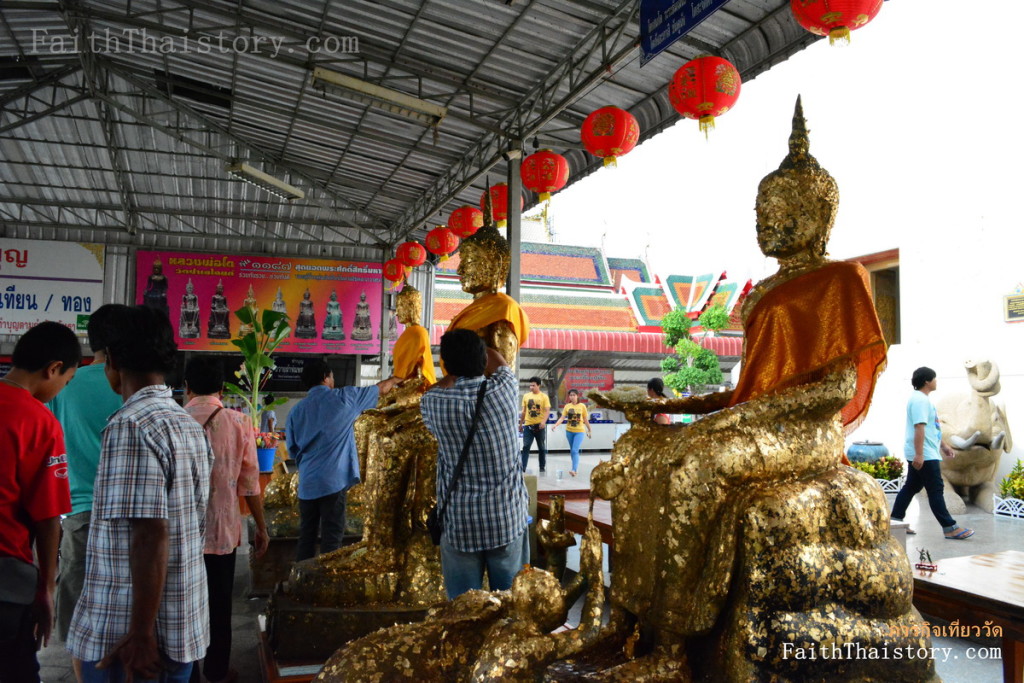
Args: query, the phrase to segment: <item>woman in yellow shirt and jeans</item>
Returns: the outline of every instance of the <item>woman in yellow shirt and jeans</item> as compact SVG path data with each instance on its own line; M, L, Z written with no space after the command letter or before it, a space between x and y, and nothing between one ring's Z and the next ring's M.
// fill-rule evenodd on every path
M564 420L566 424L566 436L570 447L571 463L570 476L576 476L579 464L579 454L584 432L590 439L591 433L587 406L579 402L579 392L574 389L568 392L568 402L564 407L558 420L552 427L553 432Z

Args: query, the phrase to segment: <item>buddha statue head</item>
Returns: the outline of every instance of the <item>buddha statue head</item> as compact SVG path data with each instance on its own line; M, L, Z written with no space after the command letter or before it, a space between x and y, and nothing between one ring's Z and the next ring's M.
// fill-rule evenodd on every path
M332 302L337 302L338 298L336 291L337 290L332 290L331 295L330 293L329 300Z
M759 186L756 204L756 223L758 244L764 254L782 260L824 260L829 235L834 222L839 200L838 186L832 177L809 152L809 139L800 98L798 97L793 118L792 132L789 141L789 153L778 169L763 178Z
M463 241L459 251L460 262L457 270L463 291L476 295L495 293L503 286L508 277L510 265L510 248L507 240L502 236L494 225L490 201L490 193L486 191L484 206L484 225L475 233Z
M420 324L422 305L422 297L420 291L411 285L406 284L402 290L397 296L396 303L396 313L398 321L405 325Z
M194 294L194 286L191 280L192 279L189 279L186 285L186 291L189 296L190 294L190 296Z
M162 260L158 257L152 262L152 276L162 276Z

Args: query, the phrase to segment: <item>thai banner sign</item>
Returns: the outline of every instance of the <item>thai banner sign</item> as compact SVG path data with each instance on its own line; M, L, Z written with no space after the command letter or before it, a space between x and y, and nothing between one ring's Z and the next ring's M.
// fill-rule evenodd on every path
M580 394L580 402L589 403L586 395L590 390L595 389L604 392L614 389L614 370L609 368L585 368L575 367L568 370L558 391L559 402L567 401L566 393L571 389L576 389Z
M193 253L138 251L136 261L136 302L166 312L174 329L179 349L201 351L237 351L230 341L246 331L234 312L244 306L286 312L289 318L293 334L276 350L286 353L376 354L380 352L380 330L382 291L381 263L325 260L272 256L217 255ZM399 331L392 315L385 336L393 342Z
M61 322L84 338L89 315L103 303L104 249L102 245L67 242L43 241L0 238L0 334L18 334L44 320Z
M641 43L641 67L720 8L728 0L640 0L640 14L639 18Z

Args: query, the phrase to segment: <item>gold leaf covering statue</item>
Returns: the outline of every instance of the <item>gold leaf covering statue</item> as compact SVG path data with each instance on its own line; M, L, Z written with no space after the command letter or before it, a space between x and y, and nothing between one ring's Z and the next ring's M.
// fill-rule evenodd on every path
M912 575L905 551L890 534L885 496L868 475L841 464L845 430L864 416L886 351L862 267L826 260L826 245L838 204L837 184L809 153L807 132L798 98L789 153L779 169L762 180L757 197L757 238L763 252L779 260L779 271L756 286L743 306L745 342L741 377L734 391L672 401L591 393L598 404L626 412L633 427L616 442L612 460L593 470L592 494L611 500L615 550L608 619L596 636L594 622L586 620L559 650L559 663L533 657L537 635L505 632L500 654L515 670L508 680L665 681L800 681L817 680L936 681L932 660L916 654L931 643L912 601ZM484 662L495 662L487 651L470 646L473 636L455 632L446 676L420 675L418 680L470 680ZM425 662L439 654L405 640L437 626L431 619L422 624L396 628L387 639L403 644L402 659L414 672L431 671ZM370 673L375 664L361 668L356 653L369 657L373 634L341 651L347 666ZM691 425L658 425L651 416L666 411L707 415ZM479 676L471 680L497 680L502 676ZM353 673L348 680L373 680Z

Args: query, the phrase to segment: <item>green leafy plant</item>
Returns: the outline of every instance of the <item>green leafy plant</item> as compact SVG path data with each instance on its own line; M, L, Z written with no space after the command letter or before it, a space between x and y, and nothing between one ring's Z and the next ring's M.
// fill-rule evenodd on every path
M1009 474L1003 478L1000 484L1000 496L1003 498L1009 498L1024 499L1024 461L1018 460Z
M875 461L869 462L856 462L852 463L854 467L863 471L876 479L891 480L897 479L902 475L904 466L904 460L893 455L887 455Z
M663 318L662 325L666 345L675 349L675 355L665 357L661 362L661 370L665 373L664 380L667 386L679 392L702 393L710 386L720 384L723 378L718 357L714 352L702 346L691 338L690 329L694 322L680 310L673 310ZM728 325L729 317L723 305L716 305L711 307L700 316L698 323L706 331L714 333Z
M292 333L287 314L267 309L261 311L247 306L235 311L235 315L252 330L230 342L240 349L244 361L235 375L239 380L238 384L227 382L224 386L229 392L240 396L249 409L249 414L255 431L258 432L263 412L286 402L285 398L279 399L266 406L262 405L260 398L260 391L269 379L276 366L272 358L272 353Z

